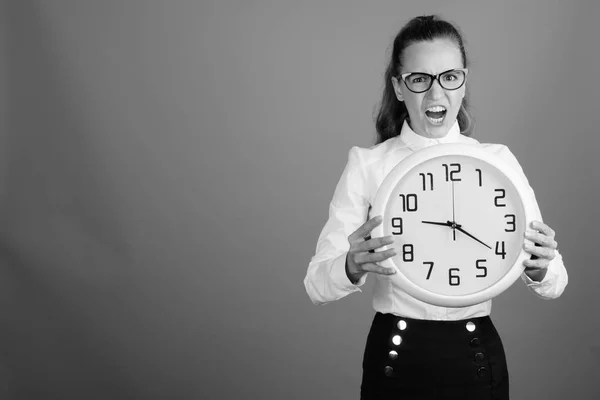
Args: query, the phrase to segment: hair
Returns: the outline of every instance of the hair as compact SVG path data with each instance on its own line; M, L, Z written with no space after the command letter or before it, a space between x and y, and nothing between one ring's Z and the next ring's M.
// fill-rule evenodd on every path
M375 123L377 134L377 144L381 143L388 139L399 135L404 121L409 118L408 111L404 102L399 101L396 97L391 77L397 77L402 66L402 58L404 49L415 42L426 41L431 41L437 38L446 38L454 42L460 51L464 68L468 67L467 57L462 37L458 29L450 23L441 19L434 15L413 18L399 31L394 40L390 59L384 75L384 90ZM466 136L471 136L473 128L473 120L468 111L468 93L465 93L457 118L461 133Z

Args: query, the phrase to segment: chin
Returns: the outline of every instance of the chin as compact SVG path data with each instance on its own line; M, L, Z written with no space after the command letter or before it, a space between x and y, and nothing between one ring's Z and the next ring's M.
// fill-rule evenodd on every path
M452 125L448 126L445 122L441 125L434 126L426 122L425 131L426 132L428 137L436 139L441 138L446 136L449 131Z

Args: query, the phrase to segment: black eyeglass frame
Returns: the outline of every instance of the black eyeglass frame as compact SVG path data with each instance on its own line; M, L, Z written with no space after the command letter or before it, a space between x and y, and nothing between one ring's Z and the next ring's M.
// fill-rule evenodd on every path
M435 80L437 80L441 87L445 90L456 90L463 86L467 80L468 68L455 68L440 73L436 75L434 75L422 72L411 72L405 73L400 75L400 78L404 83L406 85L407 89L414 93L422 93L426 92L431 89ZM431 78L429 87L427 89L420 91L416 91L412 90L406 82L406 77L414 74L419 74L428 76ZM443 75L453 71L460 71L464 73L465 77L461 85L455 88L451 89L444 87L441 80L439 78Z

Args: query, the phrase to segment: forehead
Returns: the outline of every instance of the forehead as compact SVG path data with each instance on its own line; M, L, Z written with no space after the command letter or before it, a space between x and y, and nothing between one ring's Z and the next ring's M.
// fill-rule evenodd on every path
M405 48L402 56L403 72L425 72L435 74L451 69L463 67L461 53L459 49L455 43L448 39L435 39L432 41L422 41L413 43Z

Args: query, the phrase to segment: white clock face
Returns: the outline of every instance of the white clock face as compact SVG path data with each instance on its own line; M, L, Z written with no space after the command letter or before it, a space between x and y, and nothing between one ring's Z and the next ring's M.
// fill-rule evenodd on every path
M496 167L475 157L464 155L449 155L436 157L423 162L408 171L393 187L384 208L382 229L384 235L393 235L395 239L394 247L398 254L391 259L401 273L418 287L440 295L451 296L471 295L494 285L511 269L522 251L526 223L524 208L518 191L511 181Z

